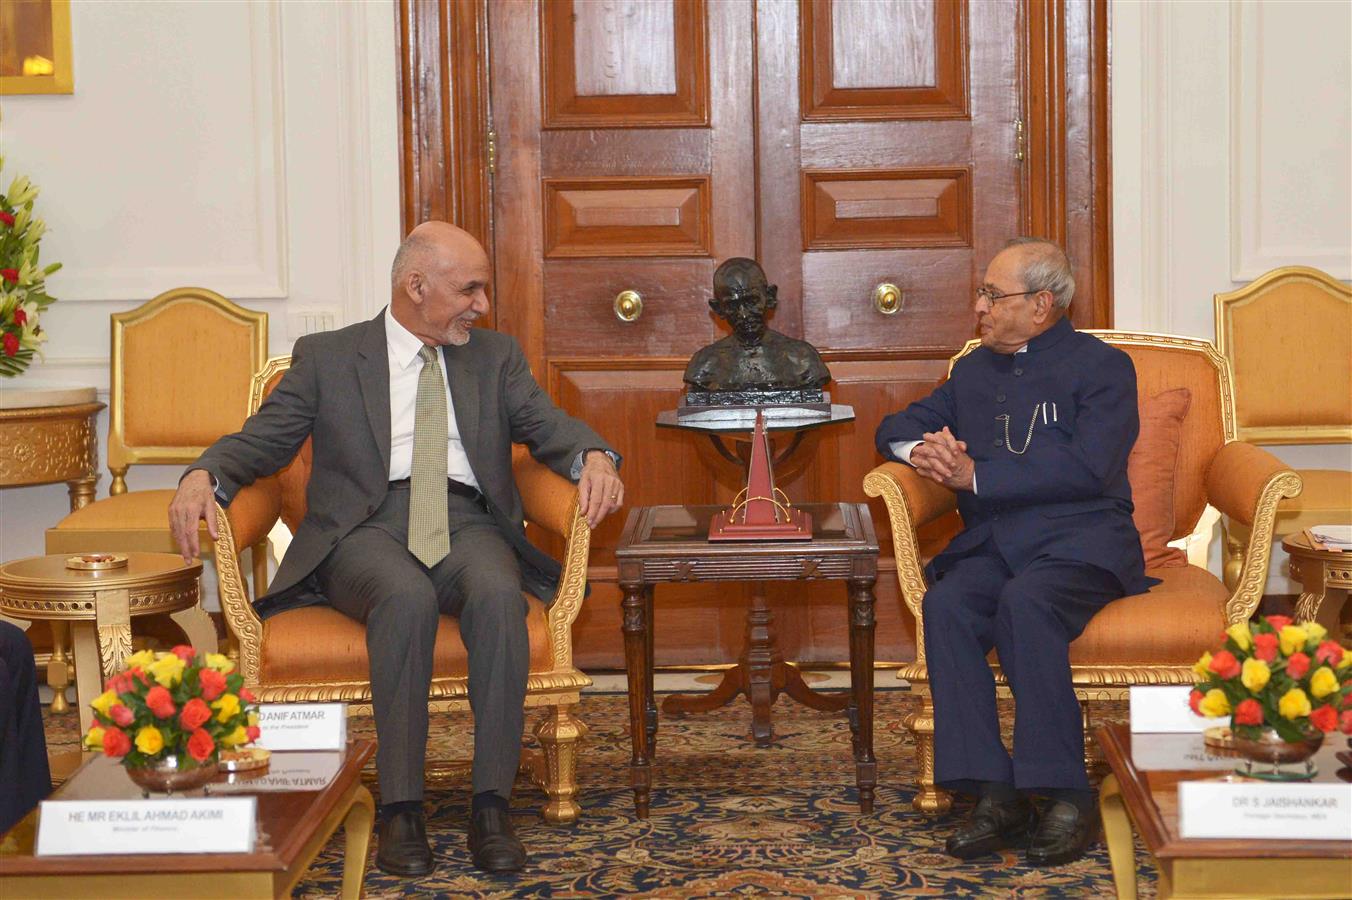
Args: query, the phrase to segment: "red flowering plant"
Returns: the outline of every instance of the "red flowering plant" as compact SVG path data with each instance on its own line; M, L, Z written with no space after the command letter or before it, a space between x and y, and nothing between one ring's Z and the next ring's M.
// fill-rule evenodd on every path
M260 735L254 697L243 685L243 679L227 656L210 652L199 657L190 646L180 645L167 652L141 651L128 658L127 669L108 680L104 693L91 702L96 721L84 739L85 746L122 759L127 767L149 767L171 755L179 758L179 765L214 765L221 751L234 749L251 743Z
M1268 616L1259 621L1233 624L1222 634L1223 646L1214 653L1206 652L1193 667L1198 679L1188 701L1196 714L1213 717L1230 715L1232 732L1244 739L1258 739L1264 730L1270 728L1284 741L1297 742L1317 734L1338 730L1352 735L1352 652L1328 637L1326 629L1314 622L1295 623L1287 616Z
M39 242L46 230L46 222L33 216L33 203L39 192L25 176L18 176L11 182L7 191L0 195L0 376L12 377L24 372L47 337L39 323L39 316L55 299L46 293L46 278L60 268L60 263L39 266Z

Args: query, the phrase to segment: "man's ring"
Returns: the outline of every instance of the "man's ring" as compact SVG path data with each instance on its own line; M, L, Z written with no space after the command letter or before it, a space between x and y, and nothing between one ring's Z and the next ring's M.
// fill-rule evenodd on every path
M618 499L618 494L614 494L610 495L609 499L613 501Z

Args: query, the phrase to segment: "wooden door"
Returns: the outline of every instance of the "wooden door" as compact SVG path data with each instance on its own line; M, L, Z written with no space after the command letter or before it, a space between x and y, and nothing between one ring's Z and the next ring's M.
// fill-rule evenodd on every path
M713 268L729 256L755 256L780 291L772 328L816 344L832 369L832 396L855 407L857 422L825 431L784 486L799 501L862 500L861 476L878 461L871 436L880 417L929 391L945 372L947 358L971 335L970 298L986 262L1010 235L1041 232L1084 251L1076 324L1106 324L1106 159L1105 81L1075 77L1105 64L1106 29L1101 0L443 0L402 0L405 227L431 216L462 222L488 243L495 259L495 327L519 337L542 384L561 406L591 423L622 451L629 504L725 502L741 485L700 437L655 428L656 414L677 404L684 365L695 350L726 333L706 307ZM745 601L740 587L665 588L658 599L657 663L730 662L742 645ZM828 586L795 586L776 593L779 641L789 659L838 662L848 657L843 595ZM622 658L613 550L623 522L613 517L593 534L592 593L574 630L579 665L619 668ZM898 599L885 512L873 511L884 550L878 592L878 659L906 659L914 654L914 628ZM885 317L873 307L873 288L884 281L903 291L901 312ZM627 323L615 315L615 296L626 289L642 296L642 314ZM1047 152L1023 160L1016 120L1025 122L1026 146Z

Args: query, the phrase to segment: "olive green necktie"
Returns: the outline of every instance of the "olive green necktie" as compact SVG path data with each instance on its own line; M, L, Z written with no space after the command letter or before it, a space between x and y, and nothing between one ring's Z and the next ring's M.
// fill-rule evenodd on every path
M445 388L436 347L423 346L418 353L423 362L419 377L415 402L414 438L412 455L408 533L408 549L425 565L431 568L448 554L450 546L447 501L448 414Z

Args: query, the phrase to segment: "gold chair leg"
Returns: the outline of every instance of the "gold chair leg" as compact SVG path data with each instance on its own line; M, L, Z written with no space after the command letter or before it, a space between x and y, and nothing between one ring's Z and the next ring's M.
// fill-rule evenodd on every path
M1111 868L1118 900L1135 900L1137 893L1135 858L1131 823L1115 775L1109 774L1102 783L1100 789L1100 807L1105 839L1110 859Z
M535 729L535 734L543 749L546 767L546 789L548 800L543 811L544 820L552 824L570 823L578 818L580 808L575 799L577 793L576 770L576 752L578 743L587 730L580 720L572 715L572 705L559 704L549 707L548 713Z
M934 711L932 698L926 693L923 697L920 710L906 716L902 723L913 733L916 744L916 750L919 769L919 789L912 802L913 810L929 815L942 815L948 813L952 805L952 799L949 793L936 787L934 764Z

